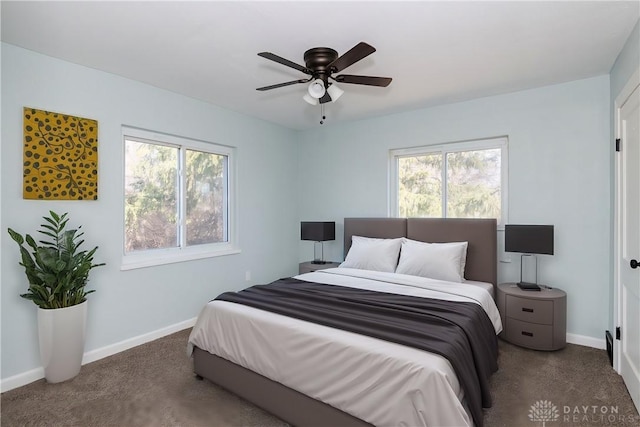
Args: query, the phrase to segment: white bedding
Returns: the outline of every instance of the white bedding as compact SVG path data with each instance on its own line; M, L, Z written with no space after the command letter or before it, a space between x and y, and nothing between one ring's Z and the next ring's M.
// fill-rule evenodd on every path
M441 356L401 345L268 312L239 304L222 301L212 301L203 308L189 338L189 355L195 346L226 359L377 426L466 426L474 424L464 407L464 395L450 363ZM500 316L490 293L483 286L440 281L407 275L342 268L335 268L303 274L295 277L308 281L448 300L474 302L482 306L493 323L497 335L501 330Z

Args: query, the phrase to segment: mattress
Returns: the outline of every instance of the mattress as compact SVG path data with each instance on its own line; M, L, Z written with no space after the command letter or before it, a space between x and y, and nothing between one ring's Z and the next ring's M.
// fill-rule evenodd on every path
M242 305L223 301L212 301L203 308L189 339L189 352L195 346L253 371L377 426L456 426L473 425L464 404L464 394L449 362L440 356L405 346L272 313ZM373 272L343 268L318 271L297 276L301 280L430 298L472 302L481 305L492 323L497 335L501 330L500 317L490 292L485 287L467 283L453 283L391 273Z

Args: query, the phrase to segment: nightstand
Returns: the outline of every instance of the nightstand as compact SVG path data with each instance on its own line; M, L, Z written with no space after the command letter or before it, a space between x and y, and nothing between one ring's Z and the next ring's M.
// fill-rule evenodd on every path
M498 285L496 299L497 304L503 323L503 330L500 335L502 339L517 345L537 350L557 350L566 346L566 293L562 290L541 286L542 290L538 291L526 291L521 289L514 283L503 283Z
M299 264L299 274L307 273L319 270L338 267L341 264L338 262L327 262L324 264L315 264L312 262L303 262Z

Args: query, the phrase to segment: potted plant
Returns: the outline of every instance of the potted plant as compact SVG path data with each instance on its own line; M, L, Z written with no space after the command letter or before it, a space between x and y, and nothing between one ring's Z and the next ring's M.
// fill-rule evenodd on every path
M37 242L28 233L24 237L8 227L8 233L20 248L21 260L20 265L24 267L29 284L28 292L19 296L34 302L38 307L38 327L41 361L45 371L45 379L52 383L64 381L73 378L79 373L83 357L87 307L86 296L95 290L85 290L90 270L105 263L94 264L93 258L98 246L89 251L81 250L83 232L78 229L65 229L69 220L67 213L59 215L50 210L49 215L42 218L46 221L38 232L46 237Z

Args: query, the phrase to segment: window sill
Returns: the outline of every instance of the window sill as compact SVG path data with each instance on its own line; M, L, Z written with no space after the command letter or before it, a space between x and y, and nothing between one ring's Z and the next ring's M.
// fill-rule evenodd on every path
M214 250L204 250L200 249L194 250L180 250L180 249L161 251L148 251L143 254L131 254L123 256L120 270L123 271L169 264L222 256L232 255L241 253L241 249L230 247L229 248Z

